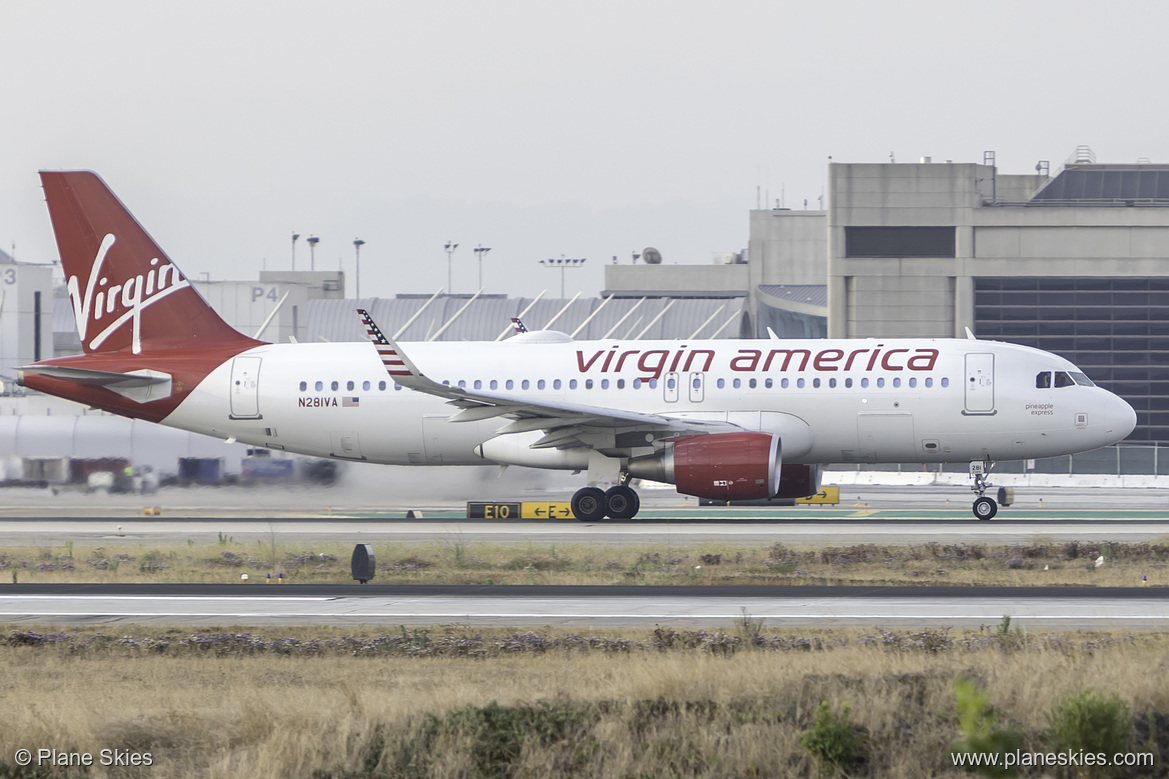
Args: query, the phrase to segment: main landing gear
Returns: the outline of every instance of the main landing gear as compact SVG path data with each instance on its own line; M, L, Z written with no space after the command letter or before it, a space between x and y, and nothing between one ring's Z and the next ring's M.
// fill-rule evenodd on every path
M606 517L617 520L633 519L640 507L640 500L636 492L622 483L604 491L595 487L586 487L576 491L571 500L571 511L579 521L599 521ZM623 483L629 476L623 474Z
M971 461L969 467L969 476L974 479L974 484L971 488L977 495L972 507L975 517L980 520L989 520L997 514L998 505L993 498L986 497L985 493L989 486L988 477L995 463L987 457L980 461Z

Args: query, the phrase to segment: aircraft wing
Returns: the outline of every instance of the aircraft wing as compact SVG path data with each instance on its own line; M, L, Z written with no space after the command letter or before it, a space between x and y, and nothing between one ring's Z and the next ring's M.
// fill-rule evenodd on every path
M638 438L637 434L650 434L654 439L675 435L737 431L743 428L723 421L712 421L672 415L637 412L528 396L467 389L437 382L424 375L394 341L383 333L365 310L357 309L368 334L389 374L396 382L409 389L444 398L459 410L450 418L450 422L467 422L499 417L512 420L498 431L502 434L542 430L546 433L531 448L570 448L582 446L601 448L612 445L617 434ZM640 446L648 445L647 439L641 436Z

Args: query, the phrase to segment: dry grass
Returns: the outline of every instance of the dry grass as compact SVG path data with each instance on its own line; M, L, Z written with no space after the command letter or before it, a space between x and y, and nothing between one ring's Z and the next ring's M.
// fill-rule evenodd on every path
M1045 713L1064 696L1085 686L1120 694L1138 719L1169 715L1169 635L1067 635L1013 649L982 634L962 635L934 652L909 634L876 634L866 642L859 631L807 632L821 648L805 651L744 649L723 655L697 649L637 649L623 654L575 649L483 657L321 656L162 656L112 643L85 652L54 646L0 646L0 702L6 714L0 734L0 777L17 748L96 751L107 748L149 751L153 767L114 775L95 769L90 776L249 777L512 776L682 777L817 776L819 769L798 743L821 700L839 710L846 701L868 741L857 775L900 777L961 776L950 764L949 750L958 737L951 683L959 674L978 681L1006 722L1024 731L1030 748L1041 748ZM305 640L329 634L319 628L289 631ZM626 631L619 636L645 645L652 641L644 632ZM1162 727L1160 744L1169 749L1169 731Z
M378 583L521 584L924 584L1031 586L1057 585L1139 586L1146 575L1150 586L1169 586L1169 542L1130 544L1038 541L1024 545L936 544L893 546L867 544L844 547L754 546L727 543L665 544L621 547L475 544L459 542L385 545L377 549ZM287 582L348 582L351 545L323 544L310 548L288 545L277 539L242 545L225 536L220 543L153 547L132 541L108 541L99 546L24 547L0 550L0 581L14 577L21 582L237 582L245 572L253 582L283 573Z

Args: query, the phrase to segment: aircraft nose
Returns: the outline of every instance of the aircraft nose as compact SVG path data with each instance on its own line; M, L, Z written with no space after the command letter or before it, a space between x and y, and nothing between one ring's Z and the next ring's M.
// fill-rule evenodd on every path
M1137 419L1135 410L1123 399L1114 395L1107 401L1104 411L1106 434L1110 443L1120 442L1129 435L1136 426Z

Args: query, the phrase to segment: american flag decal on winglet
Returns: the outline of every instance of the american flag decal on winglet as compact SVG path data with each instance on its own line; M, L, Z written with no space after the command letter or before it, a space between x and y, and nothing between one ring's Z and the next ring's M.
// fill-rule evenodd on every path
M409 376L413 375L401 357L365 309L357 309L369 337L374 344L383 363L389 375L394 376Z

